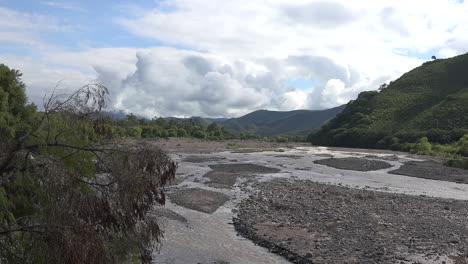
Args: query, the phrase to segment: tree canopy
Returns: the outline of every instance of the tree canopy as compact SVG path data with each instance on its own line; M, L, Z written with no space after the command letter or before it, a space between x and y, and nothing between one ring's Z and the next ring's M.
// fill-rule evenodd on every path
M163 232L156 217L149 213L154 206L165 204L164 186L175 177L176 164L162 151L153 145L130 143L116 139L111 126L98 114L105 105L108 92L105 87L96 83L90 83L70 95L58 95L55 91L44 101L43 110L38 113L34 105L28 104L20 73L0 64L0 257L0 263L122 263L137 262L150 263L152 251L158 247Z

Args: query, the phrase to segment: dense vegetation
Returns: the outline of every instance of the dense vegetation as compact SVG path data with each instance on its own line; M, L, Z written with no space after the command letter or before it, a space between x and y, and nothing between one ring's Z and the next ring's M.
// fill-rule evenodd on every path
M132 114L128 114L125 118L113 121L113 126L112 131L115 136L122 137L143 138L148 139L172 137L189 137L214 140L227 139L234 138L234 135L225 131L223 127L213 122L202 122L207 120L201 118L179 119L174 119L168 120L161 117L150 120L143 118L139 118Z
M247 139L282 142L295 141L305 141L306 137L299 135L278 135L266 137L257 134L233 133L225 130L224 126L217 123L201 117L183 118L168 118L156 117L150 120L143 118L139 118L133 114L129 114L122 118L110 122L112 134L116 137L123 137L151 139L174 137L195 138L209 140Z
M150 263L153 249L158 247L162 232L156 218L147 213L156 205L165 203L164 185L174 178L176 165L166 154L153 146L132 144L114 140L113 127L102 120L99 113L105 102L108 89L98 84L87 85L68 96L51 95L44 100L43 110L38 112L35 105L28 104L20 73L0 64L0 263Z
M219 123L224 127L226 131L237 134L242 133L267 137L280 135L297 136L306 136L312 130L318 129L322 124L336 116L336 114L343 110L345 106L341 106L324 110L306 110L284 111L286 112L277 111L259 110L248 114L238 118L229 119Z
M398 150L404 150L428 154L446 153L453 155L466 155L466 134L468 134L468 54L448 59L439 59L425 63L421 66L405 74L401 77L388 85L382 85L378 91L370 91L361 93L356 100L349 102L344 110L317 132L309 135L309 139L313 144L331 146L374 148L388 148Z

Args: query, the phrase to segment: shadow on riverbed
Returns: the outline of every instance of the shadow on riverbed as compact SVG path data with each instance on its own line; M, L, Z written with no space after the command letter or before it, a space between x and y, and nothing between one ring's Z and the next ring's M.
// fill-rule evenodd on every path
M392 165L386 162L382 161L365 159L352 157L347 158L332 158L322 159L314 161L314 163L331 167L339 169L347 170L362 171L370 171L384 169L392 167Z
M402 166L399 169L388 172L391 174L403 175L408 176L428 179L446 181L460 183L468 184L468 170L450 167L446 166L439 162L431 161L408 161Z

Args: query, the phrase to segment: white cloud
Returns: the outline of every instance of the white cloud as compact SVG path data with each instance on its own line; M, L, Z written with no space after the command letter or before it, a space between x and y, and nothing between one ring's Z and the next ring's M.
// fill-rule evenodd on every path
M247 69L252 66L246 64L241 61L229 61L214 55L191 51L186 51L169 48L156 48L136 51L135 70L119 80L116 74L108 74L111 70L104 65L95 66L100 79L104 84L113 83L115 108L122 109L136 113L145 113L150 117L157 115L166 116L170 115L185 116L199 115L208 116L229 116L245 113L254 109L273 106L271 100L272 96L276 95L275 87L270 87L272 83L279 86L279 82L270 80L267 73ZM281 85L276 89L281 90Z
M48 43L42 39L41 34L45 32L64 32L70 30L70 26L61 24L57 19L46 15L23 13L11 9L0 7L0 46L7 44L25 47L28 49L32 49L38 52L42 50L54 50L58 47L52 43ZM0 52L0 54L5 52Z
M32 59L19 56L5 55L0 54L0 63L2 63L13 69L18 69L23 75L22 80L26 85L27 93L29 100L41 107L44 96L51 93L56 85L58 89L58 93L66 94L77 89L96 78L93 74L85 74L81 71L68 68L59 67L52 65L38 62Z
M112 48L95 48L74 52L66 52L50 48L41 50L34 59L15 58L9 57L9 62L19 66L32 90L39 91L45 86L44 80L55 82L66 77L83 83L87 79L98 78L111 88L113 108L150 116L156 115L201 116L236 116L261 108L288 110L303 108L317 109L336 106L356 97L359 92L378 88L380 84L395 79L405 72L421 64L423 60L415 58L421 54L445 57L468 52L468 3L442 0L425 1L419 0L410 1L396 0L374 1L357 0L352 2L341 0L328 1L284 0L232 1L210 0L165 0L151 8L129 8L128 17L115 17L115 21L131 34L180 47L189 47L193 51L160 47L141 49L132 47ZM0 8L0 41L12 41L33 46L43 42L37 32L37 24L44 24L47 18ZM288 85L288 79L312 79L318 85L306 91ZM58 31L68 29L52 18L48 30Z

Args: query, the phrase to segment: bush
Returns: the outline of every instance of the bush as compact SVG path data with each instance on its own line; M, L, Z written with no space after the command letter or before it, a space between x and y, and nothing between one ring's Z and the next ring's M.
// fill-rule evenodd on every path
M187 133L185 129L181 128L180 127L177 131L177 136L180 137L186 137L187 135Z
M409 151L412 153L423 155L426 155L431 154L432 150L432 146L428 140L428 138L426 137L421 137L423 138L419 139L418 143L414 145L412 149Z
M142 128L137 126L133 126L126 129L126 136L130 137L139 138L141 137L142 129Z
M194 132L193 130L192 136L196 138L205 139L206 137L206 133L205 135L204 131L200 130L195 130Z
M468 134L465 134L457 143L457 147L460 149L456 152L459 154L466 157L468 156Z
M279 135L281 136L276 136L275 139L276 142L288 142L289 140L287 136Z
M177 131L174 129L172 128L167 130L168 137L177 137Z

